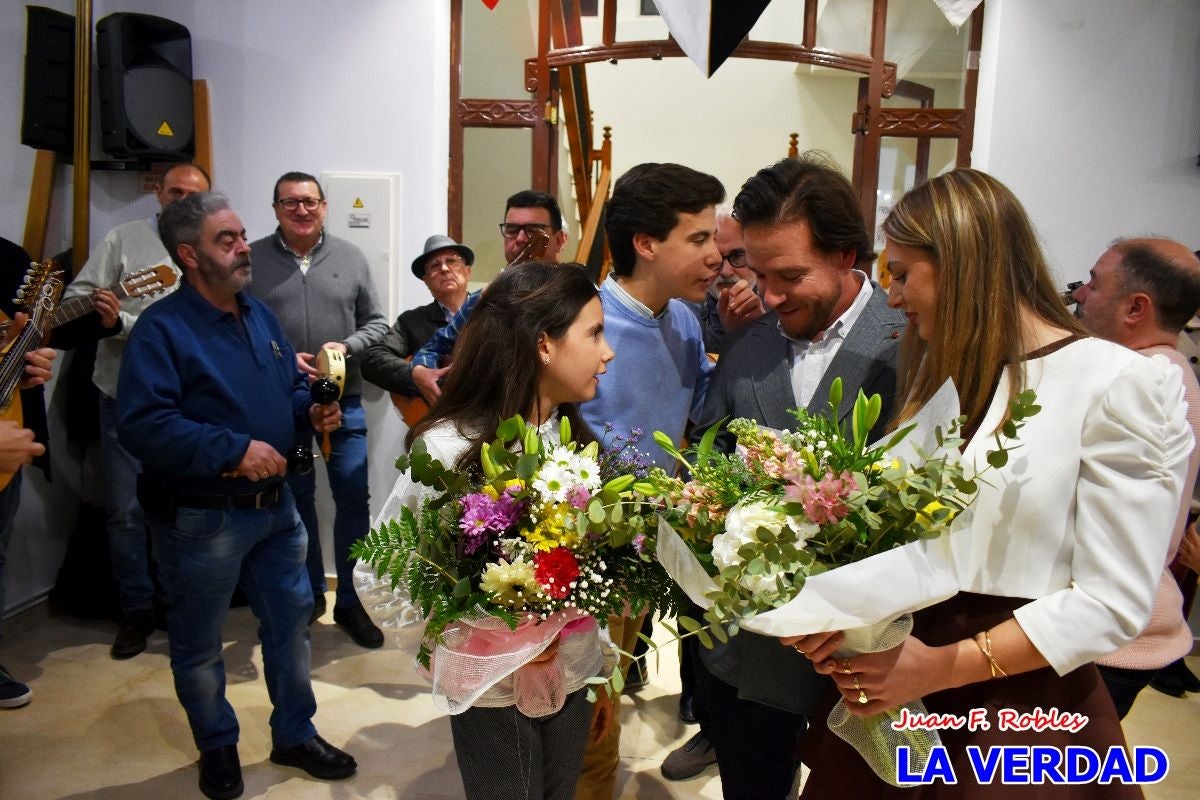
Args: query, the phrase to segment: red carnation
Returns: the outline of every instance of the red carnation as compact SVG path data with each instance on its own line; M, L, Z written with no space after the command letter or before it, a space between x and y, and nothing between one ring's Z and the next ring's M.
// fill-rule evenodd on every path
M565 547L557 547L547 551L540 551L534 554L535 577L545 593L555 599L564 599L570 592L570 583L576 580L579 575L578 563L573 553Z

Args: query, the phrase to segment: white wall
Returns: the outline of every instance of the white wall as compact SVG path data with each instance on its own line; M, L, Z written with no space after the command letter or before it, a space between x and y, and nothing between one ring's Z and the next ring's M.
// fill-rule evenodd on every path
M449 5L448 0L362 0L352 3L328 3L323 0L179 0L169 3L146 0L96 0L95 21L116 10L164 15L188 27L192 36L194 77L206 79L211 92L215 187L229 196L253 239L268 234L275 226L269 198L274 180L286 170L395 173L403 178L398 260L408 307L429 301L426 289L404 266L431 232L444 230L448 155L447 151ZM29 472L8 567L8 606L13 609L36 597L53 583L78 493L79 463L65 448L65 435L52 429L56 484L48 487L37 473ZM21 241L34 151L19 144L25 28L24 4L7 1L0 25L0 161L0 236ZM137 193L131 174L93 173L91 243L121 221L152 215L157 207L152 196ZM378 509L391 485L401 428L388 403L377 390L369 396L373 507ZM69 169L61 168L47 254L69 245ZM74 14L70 0L42 0L42 4Z
M1200 248L1200 46L1200 4L1192 0L1057 0L987 0L974 164L1006 182L1025 204L1043 240L1060 281L1082 279L1110 240L1123 234L1158 233Z
M1062 281L1081 278L1109 239L1122 234L1157 232L1200 247L1196 221L1200 197L1200 4L1192 0L988 0L974 163L1008 183L1028 207ZM400 173L404 178L400 243L403 253L416 253L427 234L445 228L448 3L444 0L361 0L355 3L266 0L176 0L168 14L192 30L196 76L208 80L212 91L216 185L231 196L253 237L273 227L268 196L273 179L286 170ZM642 160L675 160L718 174L732 194L752 171L784 155L789 130L828 130L802 139L802 146L824 146L849 168L848 114L832 102L839 79L825 79L829 88L803 88L784 66L730 61L708 82L684 59L588 67L597 127L613 123L616 172ZM62 435L55 430L56 484L51 490L31 471L9 570L11 606L49 585L57 565L54 549L65 535L61 500L77 490L78 466L61 450ZM18 144L25 25L21 5L9 2L0 23L0 138L0 236L21 238L33 152ZM92 241L119 222L153 213L153 198L136 194L129 176L97 173L93 181ZM378 400L372 404L373 503L381 502L399 432ZM117 10L165 14L166 3L144 0L96 0L96 19ZM69 225L60 191L49 250L64 246ZM805 105L826 114L791 124L788 117ZM401 268L416 303L424 290ZM41 0L44 5L72 12L70 0ZM532 30L513 45L525 48Z

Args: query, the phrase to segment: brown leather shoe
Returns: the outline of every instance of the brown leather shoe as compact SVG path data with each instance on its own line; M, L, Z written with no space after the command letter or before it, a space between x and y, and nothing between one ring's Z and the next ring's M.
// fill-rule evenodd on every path
M683 780L694 777L702 772L710 765L716 763L716 753L712 744L703 734L698 732L683 745L670 753L660 767L660 772L666 779L674 781Z

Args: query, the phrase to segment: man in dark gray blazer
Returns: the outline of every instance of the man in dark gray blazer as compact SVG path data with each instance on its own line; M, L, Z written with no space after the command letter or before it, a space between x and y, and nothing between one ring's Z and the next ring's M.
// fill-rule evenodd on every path
M789 408L826 411L831 381L841 376L844 392L838 415L845 421L859 389L883 396L883 412L874 435L882 435L896 393L896 353L906 317L886 306L887 293L867 277L874 255L853 188L837 168L822 157L810 154L767 167L746 182L734 203L734 215L743 226L748 261L775 324L754 325L722 354L700 420L706 427L726 417L746 417L775 428L794 427ZM701 652L695 704L705 732L715 746L725 798L787 798L797 769L797 741L830 683L813 671L809 660L773 639L742 631L726 645Z
M394 394L409 398L421 398L421 394L412 378L411 356L451 320L466 300L474 255L470 248L444 235L436 234L426 240L423 253L415 258L411 265L411 272L426 284L434 299L432 303L402 312L381 341L367 348L362 357L361 370L365 379Z

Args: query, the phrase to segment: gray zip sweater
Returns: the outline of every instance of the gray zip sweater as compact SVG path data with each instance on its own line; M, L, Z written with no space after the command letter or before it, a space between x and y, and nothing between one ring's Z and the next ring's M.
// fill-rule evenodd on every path
M306 274L302 274L294 256L284 246L277 227L276 233L251 243L252 277L250 292L273 309L296 352L316 353L325 342L344 342L347 347L345 396L361 395L362 385L359 358L369 346L382 340L388 329L371 278L367 258L356 245L326 233L311 254L311 264Z

